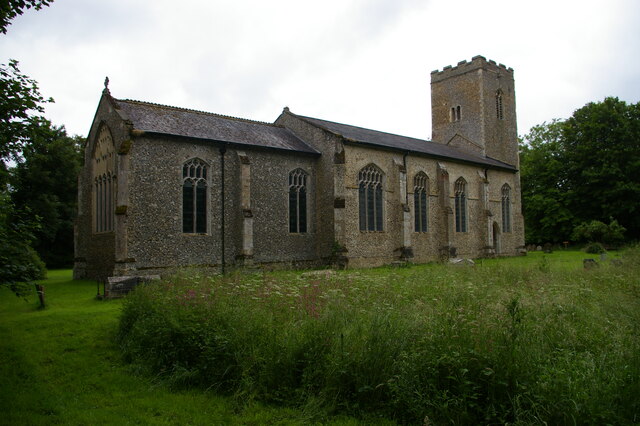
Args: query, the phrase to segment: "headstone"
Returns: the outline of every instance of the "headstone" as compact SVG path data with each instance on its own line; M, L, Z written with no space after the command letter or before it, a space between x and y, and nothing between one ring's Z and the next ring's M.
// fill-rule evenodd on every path
M458 258L454 258L449 260L449 263L454 265L461 266L471 266L475 265L475 262L471 259Z
M542 251L542 246L537 246L536 249L536 251Z
M301 274L301 277L306 278L327 278L327 279L335 275L335 270L326 269L324 270L317 270L305 272Z
M583 265L584 269L591 269L595 268L599 266L595 259L590 258L588 259L583 259Z
M145 276L125 276L109 277L107 282L105 285L105 291L104 298L118 298L123 297L136 287L139 283L146 283L151 281L160 279L160 275L149 275Z

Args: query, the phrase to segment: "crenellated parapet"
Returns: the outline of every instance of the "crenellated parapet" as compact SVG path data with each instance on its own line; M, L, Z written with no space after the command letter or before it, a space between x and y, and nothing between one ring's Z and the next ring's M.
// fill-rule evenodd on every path
M446 66L441 70L435 70L431 72L431 82L438 82L453 77L457 76L480 69L491 71L498 73L504 73L509 74L513 79L513 69L497 62L493 60L487 60L484 56L478 55L472 58L470 62L465 60L461 61L455 66L450 65Z

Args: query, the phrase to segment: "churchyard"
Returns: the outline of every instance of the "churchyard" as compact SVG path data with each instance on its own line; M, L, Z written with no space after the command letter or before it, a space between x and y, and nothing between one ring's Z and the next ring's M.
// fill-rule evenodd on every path
M437 264L325 272L286 271L231 273L224 277L206 277L192 270L162 282L145 285L125 299L98 301L95 281L71 281L70 271L50 271L45 286L47 307L39 310L35 295L24 301L0 288L0 395L4 424L304 424L318 422L333 424L477 424L486 423L553 424L596 423L627 424L640 421L640 279L640 248L608 253L605 259L578 251L535 252L523 257L477 261L474 265ZM598 266L586 269L583 260L593 257Z

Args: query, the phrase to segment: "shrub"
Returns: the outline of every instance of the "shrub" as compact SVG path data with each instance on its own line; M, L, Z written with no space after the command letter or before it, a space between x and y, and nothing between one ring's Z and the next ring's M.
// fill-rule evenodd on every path
M583 250L587 253L592 254L597 254L606 253L606 251L603 245L597 242L592 242L587 245Z
M611 244L618 244L624 241L624 234L626 229L615 220L612 219L608 225L600 221L596 220L589 222L584 222L575 227L571 237L576 241L584 241Z

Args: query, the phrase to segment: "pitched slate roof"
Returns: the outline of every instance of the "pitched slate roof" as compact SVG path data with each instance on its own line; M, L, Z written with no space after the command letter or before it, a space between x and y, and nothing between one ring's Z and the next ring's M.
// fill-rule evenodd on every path
M121 115L132 122L134 129L151 133L200 139L254 147L263 147L287 151L312 154L319 154L319 152L305 143L289 130L281 126L273 124L219 115L211 113L168 106L131 100L120 100L112 98Z
M295 115L313 125L340 136L348 143L360 144L383 148L408 152L449 160L475 164L489 167L517 171L514 166L486 156L478 155L461 150L454 147L430 141L393 134L314 118Z

